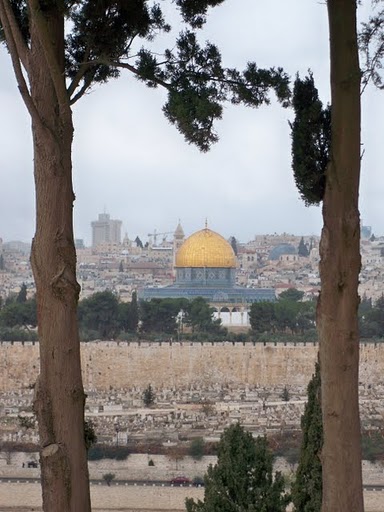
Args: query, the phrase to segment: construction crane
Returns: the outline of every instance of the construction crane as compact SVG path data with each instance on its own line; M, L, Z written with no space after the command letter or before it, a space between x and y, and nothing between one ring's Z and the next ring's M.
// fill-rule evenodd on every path
M152 245L152 236L153 238L153 245L156 246L157 244L157 237L159 236L163 236L163 241L165 241L167 235L174 234L174 231L167 232L163 232L159 233L154 228L154 232L147 235L149 238L149 244Z

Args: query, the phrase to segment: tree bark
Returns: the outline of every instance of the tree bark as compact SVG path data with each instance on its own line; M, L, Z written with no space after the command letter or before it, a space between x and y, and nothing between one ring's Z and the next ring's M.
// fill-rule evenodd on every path
M72 115L69 100L65 87L64 58L64 18L59 8L52 8L52 12L44 12L44 20L40 7L30 0L30 20L31 42L28 58L28 73L30 92L26 102L32 117L32 127L34 151L34 170L36 201L36 231L32 246L31 260L37 293L38 322L40 354L40 374L36 385L34 406L39 426L43 511L48 512L90 512L89 482L84 432L84 409L85 397L83 389L80 361L80 348L77 319L77 305L80 288L76 279L76 256L74 244L72 212L74 197L72 182L72 169L71 152L73 133Z
M358 199L360 168L360 73L358 57L356 26L356 0L327 0L330 34L332 113L332 128L331 159L327 170L325 195L323 205L323 226L320 248L321 260L320 264L321 292L317 314L320 343L320 356L324 442L322 453L323 481L322 512L352 512L363 511L361 463L361 440L358 397L359 342L357 313L359 301L358 292L358 280L360 269L360 223L358 207Z

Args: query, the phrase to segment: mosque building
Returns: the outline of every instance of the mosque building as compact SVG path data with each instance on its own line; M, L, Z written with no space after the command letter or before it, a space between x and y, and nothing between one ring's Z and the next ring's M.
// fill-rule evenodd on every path
M253 302L275 301L275 291L271 288L247 288L236 285L236 257L231 245L225 238L207 227L193 234L184 240L184 233L179 223L175 233L175 239L174 243L175 251L174 263L175 273L175 280L174 284L160 288L147 287L139 290L138 295L139 299L147 301L156 298L186 298L191 300L197 297L201 297L207 300L216 312L215 316L221 318L224 325L248 325L248 309Z

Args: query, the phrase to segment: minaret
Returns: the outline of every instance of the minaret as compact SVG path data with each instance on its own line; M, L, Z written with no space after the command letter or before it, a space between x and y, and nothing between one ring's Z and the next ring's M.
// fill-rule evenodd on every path
M175 265L176 263L176 255L183 243L185 238L184 232L179 219L179 221L176 229L174 233L173 244L173 268L174 278L176 275Z

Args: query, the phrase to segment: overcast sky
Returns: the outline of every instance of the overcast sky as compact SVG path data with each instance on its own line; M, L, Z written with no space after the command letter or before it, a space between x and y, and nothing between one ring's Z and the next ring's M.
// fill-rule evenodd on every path
M227 106L222 121L216 125L221 140L206 154L202 154L194 147L187 145L175 128L168 123L161 111L165 96L162 90L151 90L131 76L123 74L120 78L95 89L74 106L75 139L73 153L73 169L76 198L74 213L76 238L83 238L88 246L91 242L91 221L104 211L123 222L123 231L133 240L138 234L145 239L148 233L173 231L179 219L187 235L202 228L207 217L209 227L227 237L234 235L242 242L252 239L255 234L272 233L321 234L321 208L303 206L295 187L291 169L289 120L293 114L275 103L256 109ZM243 68L247 61L255 61L259 67L282 66L293 78L297 70L303 76L311 67L323 102L329 101L329 60L327 15L325 3L314 0L276 0L269 2L250 0L228 0L211 12L202 37L220 46L224 65ZM0 235L5 241L17 239L29 242L33 235L35 221L32 148L29 119L16 87L7 53L2 49L0 53L0 99L1 125L0 170L1 176L0 199ZM384 234L384 175L382 171L383 153L384 95L371 88L364 92L362 138L365 151L362 166L360 207L363 223L372 226L375 234Z

